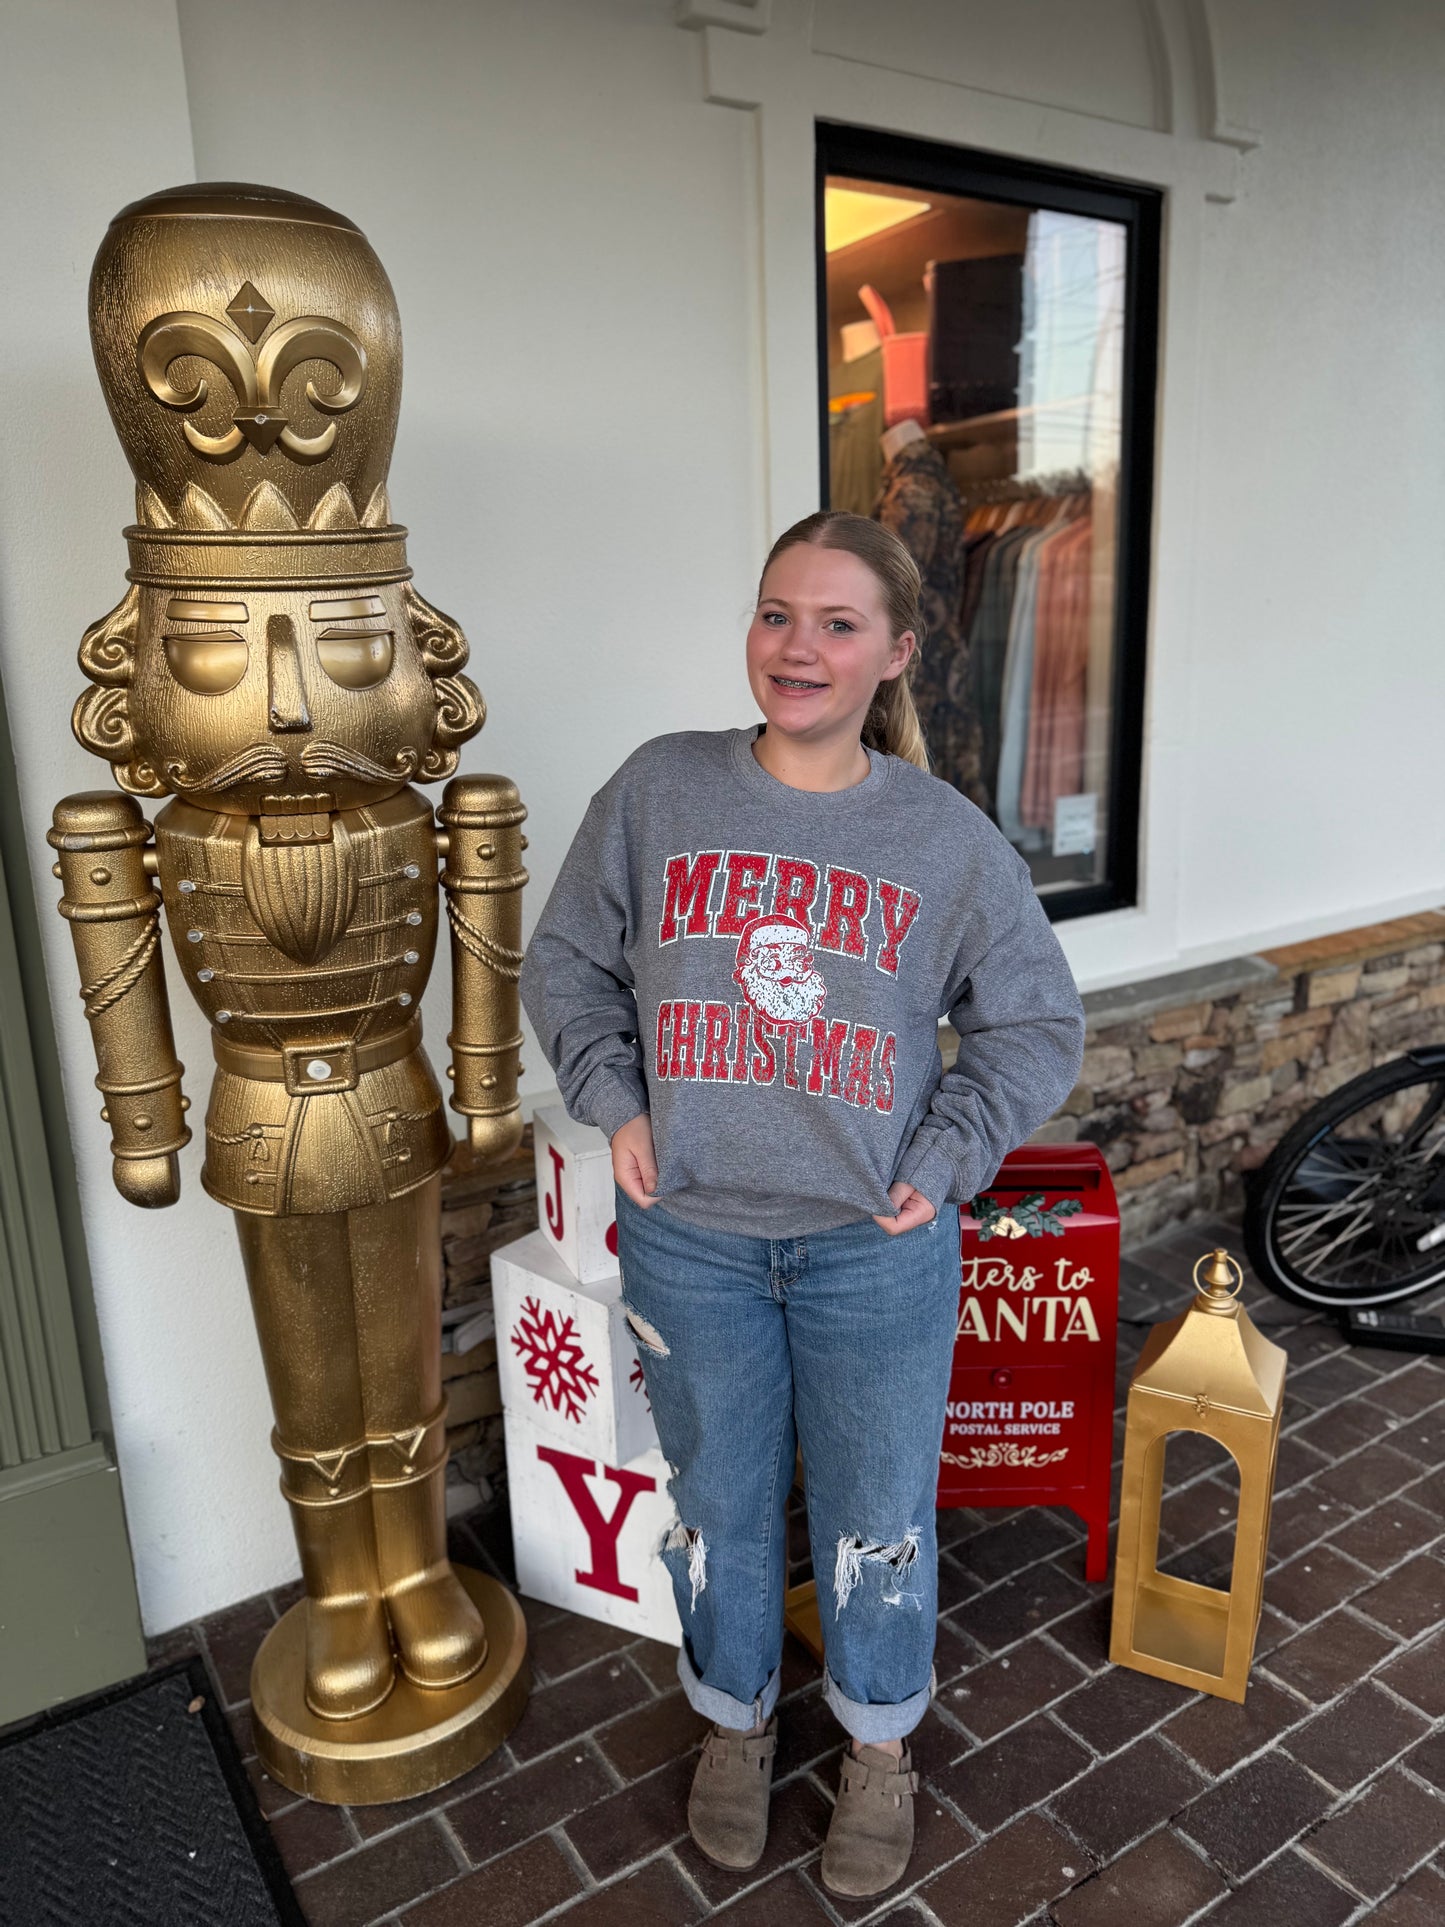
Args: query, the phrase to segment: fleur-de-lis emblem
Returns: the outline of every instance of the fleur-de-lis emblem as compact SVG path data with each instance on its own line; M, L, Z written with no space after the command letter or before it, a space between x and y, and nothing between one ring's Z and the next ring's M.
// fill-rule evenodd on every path
M366 353L350 331L337 321L306 315L278 326L261 347L253 346L274 320L274 312L248 280L227 309L237 326L197 312L174 312L156 317L141 331L137 357L146 386L162 405L186 414L205 405L210 384L202 377L189 390L176 387L168 371L178 359L192 355L208 362L226 377L237 400L231 428L221 435L204 434L190 419L182 424L188 444L206 460L223 463L237 459L247 445L264 457L276 446L301 465L320 461L331 452L338 432L334 421L312 437L298 433L278 408L285 378L301 363L318 359L335 370L340 383L331 393L320 393L313 382L306 382L306 399L321 412L337 416L353 407L365 388Z

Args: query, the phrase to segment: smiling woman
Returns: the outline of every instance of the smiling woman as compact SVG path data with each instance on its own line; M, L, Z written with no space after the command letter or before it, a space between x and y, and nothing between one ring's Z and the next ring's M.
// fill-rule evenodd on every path
M660 1546L684 1632L678 1670L689 1702L712 1723L688 1802L689 1831L707 1858L743 1872L764 1853L781 1666L786 1468L803 1448L814 1571L835 1571L834 1608L825 1621L825 1698L852 1738L820 1873L835 1894L877 1894L903 1875L912 1846L915 1776L905 1739L927 1712L938 1577L934 1501L959 1287L959 1209L1071 1089L1083 1050L1079 994L1020 857L976 806L931 774L911 691L922 639L919 569L898 536L865 516L823 510L783 532L765 562L745 658L761 726L663 735L642 745L593 799L524 955L519 989L572 1117L607 1133L616 1188L618 1256L634 1317L668 1343L638 1351L679 1517ZM962 1039L954 1068L942 1073L937 1022L946 1013Z
M911 691L923 640L918 568L902 543L879 523L841 511L822 511L800 521L777 538L763 569L757 608L747 636L746 662L752 692L766 720L755 747L756 758L778 779L808 791L845 788L867 777L866 745L929 767Z

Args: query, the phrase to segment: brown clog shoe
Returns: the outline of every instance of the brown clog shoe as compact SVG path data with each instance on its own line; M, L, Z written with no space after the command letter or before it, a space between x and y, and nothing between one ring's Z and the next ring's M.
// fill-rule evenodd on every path
M842 1762L839 1794L828 1830L820 1871L823 1884L831 1893L852 1897L872 1896L895 1884L905 1872L912 1850L914 1831L913 1797L920 1782L905 1744L900 1760L881 1748L864 1745L856 1757L846 1753Z
M776 1713L760 1735L747 1734L715 1725L704 1740L688 1803L688 1831L701 1852L714 1864L732 1871L748 1871L760 1862L766 1843L771 1782L777 1739Z

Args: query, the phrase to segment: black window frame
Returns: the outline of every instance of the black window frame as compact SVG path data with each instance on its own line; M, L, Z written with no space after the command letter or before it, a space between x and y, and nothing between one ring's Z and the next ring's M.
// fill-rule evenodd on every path
M828 409L828 307L823 194L828 176L840 176L1104 219L1124 226L1126 238L1117 567L1109 748L1109 800L1102 881L1049 891L1040 898L1052 922L1137 906L1153 512L1161 264L1164 194L1158 189L963 146L820 119L815 122L815 241L820 502L827 507L830 497Z

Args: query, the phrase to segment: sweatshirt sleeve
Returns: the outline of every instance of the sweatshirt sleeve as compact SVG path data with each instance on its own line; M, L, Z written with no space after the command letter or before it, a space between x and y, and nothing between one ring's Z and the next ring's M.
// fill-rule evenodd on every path
M1052 1114L1074 1086L1083 1056L1085 1024L1082 1003L1063 952L1020 858L1018 909L1011 923L970 967L959 966L946 992L944 1012L961 1039L955 1063L943 1073L930 1105L902 1156L895 1177L916 1187L938 1210L945 1201L965 1204L991 1181L1008 1153L1021 1144Z
M520 999L554 1073L568 1115L608 1135L649 1108L632 972L625 953L628 918L628 873L626 841L617 811L617 786L610 782L593 796L527 946L519 978Z

